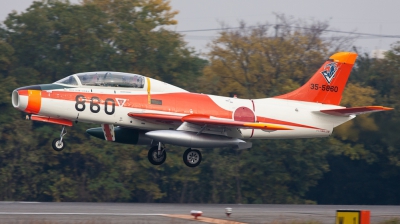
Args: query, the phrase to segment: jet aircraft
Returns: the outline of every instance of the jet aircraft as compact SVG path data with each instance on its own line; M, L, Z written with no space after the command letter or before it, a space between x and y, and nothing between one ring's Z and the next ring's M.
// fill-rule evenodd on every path
M12 103L14 107L27 113L27 119L62 125L60 136L52 142L53 150L60 151L64 149L65 143L66 126L71 126L77 122L83 122L101 125L87 130L90 135L113 142L143 145L149 145L148 158L153 165L162 165L166 159L166 144L189 147L183 154L183 162L190 167L196 167L201 163L202 155L198 148L229 147L240 149L251 148L251 139L278 139L326 137L332 134L333 128L356 117L356 115L373 112L391 110L392 108L380 106L368 106L347 108L339 105L351 70L358 54L350 52L340 52L331 56L310 79L307 83L295 90L286 94L269 98L255 99L244 99L189 92L181 88L142 75L108 71L86 72L71 75L53 83L28 86L19 88L12 92Z

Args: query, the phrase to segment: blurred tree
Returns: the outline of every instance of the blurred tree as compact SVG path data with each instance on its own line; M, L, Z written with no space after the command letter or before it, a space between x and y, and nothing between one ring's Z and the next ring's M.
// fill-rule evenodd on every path
M18 66L26 71L34 69L40 73L35 79L45 83L53 82L68 75L79 72L97 70L105 70L110 68L109 59L116 52L107 42L111 41L112 33L112 26L107 23L107 15L97 8L91 5L85 6L73 5L68 2L56 1L44 1L40 2L34 2L24 13L18 14L14 12L9 15L5 22L7 34L7 42L16 48L15 55L18 59ZM17 70L15 74L19 74L23 75L21 79L25 78L29 79L30 73L21 72Z
M85 0L82 5L71 4L67 1L50 1L34 2L26 12L21 14L11 13L5 22L7 42L13 47L17 46L15 54L18 59L18 68L14 75L23 75L27 72L34 77L30 81L39 79L43 82L53 82L66 76L77 72L105 70L113 70L137 73L156 78L191 89L197 88L195 84L189 81L199 76L205 61L199 58L192 49L187 48L180 35L175 32L169 31L163 27L177 23L171 18L178 12L171 12L169 2L154 0L149 1L135 0L111 1Z
M399 82L400 48L397 42L383 59L372 58L367 54L360 54L350 77L351 82L346 88L342 102L347 106L372 105L383 105L395 108L395 111L359 116L355 119L335 129L336 137L352 147L338 150L339 154L334 154L329 157L331 171L325 174L323 179L319 181L318 187L313 188L308 194L309 198L325 204L400 204L400 198L398 193L400 172L400 142L398 137L400 121L399 113L395 112L399 109L397 82ZM332 195L325 193L333 191Z
M178 22L172 18L179 12L172 11L168 1L156 0L117 0L113 1L109 0L83 0L84 5L95 5L108 15L108 24L113 25L112 38L113 41L109 43L113 49L117 49L118 54L112 58L112 62L119 70L128 71L156 78L191 90L195 90L197 84L192 82L200 75L201 70L207 61L201 59L194 53L193 49L187 48L180 34L166 29L166 26L173 25Z
M24 121L24 115L13 109L10 103L10 93L19 86L51 82L73 73L97 70L114 70L138 73L159 79L192 90L221 95L260 98L281 94L299 87L315 72L332 52L345 49L348 38L323 38L322 34L328 26L326 22L303 23L279 15L281 24L271 31L269 24L249 27L243 22L238 30L224 29L210 45L209 61L201 59L192 49L187 47L180 35L166 28L176 23L173 17L178 12L172 11L168 1L156 0L83 0L81 6L58 0L33 2L26 12L10 14L0 32L0 110L0 189L0 200L74 201L112 201L202 203L314 203L308 199L326 203L400 203L400 199L397 195L400 160L398 130L400 126L398 113L381 113L359 117L349 123L335 129L334 136L326 139L255 141L251 150L235 151L227 148L203 150L204 159L200 167L192 169L182 164L182 147L169 148L167 162L157 168L147 161L147 147L117 144L91 138L83 132L92 125L77 123L68 133L68 150L59 153L50 149L50 142L60 131L60 126ZM399 108L398 90L400 45L395 45L384 59L373 59L366 55L360 55L343 97L342 106L381 104ZM345 193L346 188L358 190ZM329 197L333 191L337 197ZM377 195L376 190L385 192Z
M208 54L210 65L205 68L202 80L203 92L232 96L235 94L244 98L259 98L278 95L295 89L309 79L310 75L314 73L321 65L326 56L330 54L330 50L337 48L343 44L338 40L326 39L320 38L324 30L328 27L328 23L318 22L310 24L297 23L281 15L280 17L281 23L279 32L273 35L269 29L271 26L267 24L254 27L247 27L245 23L241 21L239 29L233 29L225 28L220 34L209 46L210 50Z
M169 168L152 167L147 160L147 150L141 147L108 143L100 140L90 140L84 131L91 125L77 124L68 132L68 151L57 153L50 148L51 141L60 131L60 126L25 121L21 119L24 115L13 109L10 103L10 94L16 87L42 83L49 83L73 73L96 70L141 71L150 76L182 83L185 87L195 88L196 82L188 81L201 74L205 61L197 57L192 50L187 48L179 35L174 32L165 30L162 26L177 23L172 18L176 13L171 11L167 1L86 1L81 5L74 5L66 1L50 1L33 2L26 12L19 14L12 12L5 22L5 27L1 30L0 55L0 70L2 78L0 94L0 105L5 113L0 118L1 126L0 144L2 152L0 164L1 173L2 199L17 200L64 201L151 201L159 200L185 201L185 193L176 195L175 191L181 191L180 184L192 184L191 179L180 175L182 169L176 168L177 159L172 161ZM136 63L130 61L134 56ZM124 49L131 46L133 50Z

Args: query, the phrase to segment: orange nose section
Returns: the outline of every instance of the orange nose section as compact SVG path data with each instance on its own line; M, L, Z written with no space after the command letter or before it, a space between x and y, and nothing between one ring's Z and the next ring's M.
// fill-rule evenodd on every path
M26 109L25 110L26 112L35 114L39 113L41 106L41 90L28 90L28 104Z

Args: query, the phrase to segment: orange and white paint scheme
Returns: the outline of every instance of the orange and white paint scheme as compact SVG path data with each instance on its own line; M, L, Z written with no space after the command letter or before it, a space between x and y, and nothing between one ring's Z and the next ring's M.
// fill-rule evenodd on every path
M195 93L192 93L180 88L154 79L135 74L105 71L101 72L86 72L71 75L54 83L29 86L16 89L12 94L12 103L14 107L27 113L27 119L58 124L63 127L59 138L54 139L52 147L59 152L66 146L63 138L66 133L65 126L71 126L77 122L95 123L101 126L86 131L93 136L114 142L149 145L148 160L155 165L161 165L166 159L166 144L188 147L183 156L184 163L191 168L200 164L202 158L199 148L225 147L230 146L237 149L251 148L251 139L303 138L324 137L331 135L334 127L352 119L357 115L372 112L391 110L392 108L380 106L370 106L346 108L339 105L349 76L358 54L350 52L340 52L331 56L311 78L305 85L289 93L271 98L255 99L243 99Z

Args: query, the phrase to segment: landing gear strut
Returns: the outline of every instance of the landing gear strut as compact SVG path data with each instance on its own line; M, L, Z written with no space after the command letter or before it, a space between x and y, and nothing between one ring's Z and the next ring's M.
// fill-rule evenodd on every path
M65 143L64 141L63 143L63 138L67 133L66 129L65 131L65 126L62 126L62 130L60 134L60 138L55 138L52 143L52 146L55 151L62 151L64 148L66 144Z
M198 166L201 162L202 158L201 152L198 150L189 148L184 152L183 156L183 160L186 166L187 165L189 167L194 167Z
M148 159L151 164L156 165L160 165L164 163L166 159L166 152L164 147L162 147L162 143L158 143L158 146L152 146L148 152Z

